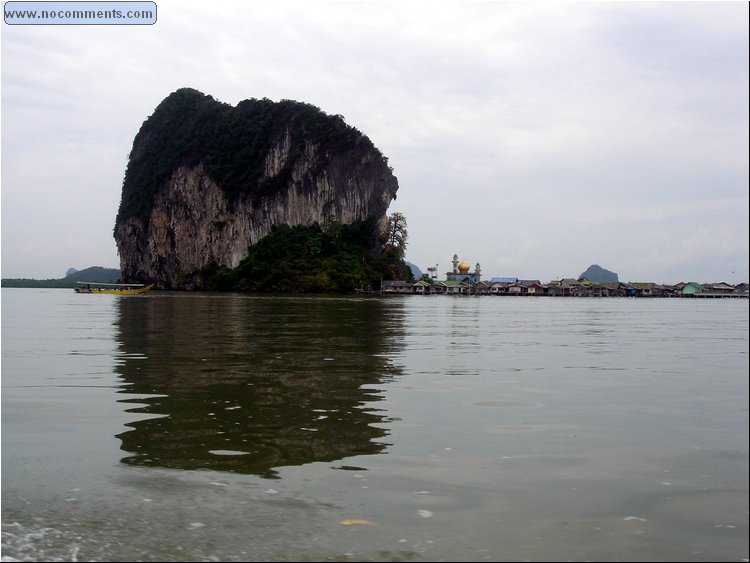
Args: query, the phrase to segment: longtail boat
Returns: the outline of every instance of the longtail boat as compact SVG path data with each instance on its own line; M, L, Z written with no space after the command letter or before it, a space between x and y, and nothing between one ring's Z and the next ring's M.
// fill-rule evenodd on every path
M149 285L141 284L120 284L91 282L76 282L83 287L74 288L75 293L92 294L106 294L129 295L143 294L149 291L153 286L153 284Z

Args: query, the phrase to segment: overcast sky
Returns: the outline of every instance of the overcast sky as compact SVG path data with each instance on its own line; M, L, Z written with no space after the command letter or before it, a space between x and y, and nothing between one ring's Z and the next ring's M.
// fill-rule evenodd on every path
M542 280L579 276L592 263L618 273L620 281L748 282L748 2L315 2L254 2L158 0L158 22L151 26L2 26L2 277L59 278L71 267L119 267L113 231L127 159L136 132L162 99L180 87L192 87L231 105L248 98L292 99L311 103L359 128L387 156L401 187L390 209L406 215L409 234L406 258L424 270L437 263L442 278L454 253L471 264L481 263L484 278L499 276Z

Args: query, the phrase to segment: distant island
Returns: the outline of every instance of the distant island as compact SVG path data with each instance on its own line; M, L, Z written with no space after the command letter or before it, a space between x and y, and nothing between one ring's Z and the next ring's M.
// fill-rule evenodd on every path
M619 281L618 274L605 269L598 265L592 265L578 277L578 280L587 280L591 282L602 283L616 283Z
M68 269L66 276L62 278L50 279L12 278L3 278L1 281L1 287L32 288L73 288L77 287L79 282L116 283L120 280L120 270L116 268L106 268L98 266L93 266L82 270L77 270L73 268Z

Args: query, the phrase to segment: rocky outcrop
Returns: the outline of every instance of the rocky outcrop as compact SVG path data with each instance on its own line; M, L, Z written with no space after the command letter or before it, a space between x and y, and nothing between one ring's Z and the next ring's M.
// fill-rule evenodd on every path
M135 139L123 187L122 199L114 234L118 249L123 280L156 283L160 288L191 289L200 287L199 270L211 262L235 268L246 255L248 246L262 239L275 224L303 225L324 224L332 220L348 224L374 217L384 222L389 204L396 196L398 184L385 158L364 135L344 124L341 116L329 116L308 105L295 102L246 101L233 108L193 90L181 90L169 96L146 122Z
M618 283L618 274L605 269L598 265L592 265L578 277L579 281L584 279L592 282L601 283Z

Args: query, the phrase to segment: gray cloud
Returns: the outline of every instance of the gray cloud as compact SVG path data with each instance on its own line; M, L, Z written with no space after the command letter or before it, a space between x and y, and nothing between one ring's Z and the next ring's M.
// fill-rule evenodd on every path
M683 280L739 282L748 279L748 8L746 3L613 3L415 2L199 3L162 0L155 27L3 26L2 36L2 276L59 277L69 266L118 265L111 233L128 151L140 124L169 92L188 85L231 104L250 97L299 99L344 116L388 156L402 186L392 209L406 213L410 235L407 258L424 268L437 262L444 271L453 253L482 264L485 274L540 278L577 275L594 262L619 273L622 279L672 283Z

